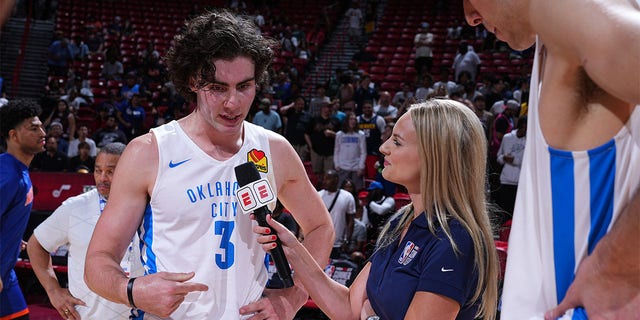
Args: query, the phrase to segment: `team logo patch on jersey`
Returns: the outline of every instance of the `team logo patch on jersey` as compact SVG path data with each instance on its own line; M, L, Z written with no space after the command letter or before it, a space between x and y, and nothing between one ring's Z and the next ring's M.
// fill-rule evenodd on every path
M27 206L33 202L34 196L33 187L32 185L28 192L26 196L26 198L24 206Z
M269 172L268 171L268 163L266 155L264 151L255 149L252 149L247 155L247 161L254 163L258 171L265 173Z
M407 241L403 250L403 251L398 260L398 263L405 265L409 264L417 254L420 249L420 248L410 241Z

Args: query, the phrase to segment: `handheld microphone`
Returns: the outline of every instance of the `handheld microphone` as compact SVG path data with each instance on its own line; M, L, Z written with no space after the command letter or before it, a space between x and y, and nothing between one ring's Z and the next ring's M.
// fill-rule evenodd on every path
M267 214L272 214L266 205L271 202L276 201L276 198L267 180L260 177L260 175L254 163L248 162L234 167L236 177L240 188L237 190L236 195L243 211L248 212L253 211L255 217L259 225L263 227L269 227L266 218ZM277 246L273 249L270 252L275 264L278 274L282 281L285 288L294 286L291 269L285 255L279 237L276 241ZM271 234L277 234L271 227Z

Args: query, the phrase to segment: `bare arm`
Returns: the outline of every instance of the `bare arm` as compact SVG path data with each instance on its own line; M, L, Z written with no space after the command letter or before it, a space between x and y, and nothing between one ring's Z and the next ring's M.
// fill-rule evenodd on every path
M284 207L290 211L300 227L305 239L304 245L309 250L316 261L322 265L327 263L335 235L332 222L327 209L309 180L307 174L301 161L289 143L282 136L277 136L271 143L275 169L278 189L278 196Z
M60 286L57 276L53 268L51 257L49 252L45 250L37 239L33 234L28 241L27 250L32 268L36 276L46 292L53 306L63 318L80 319L80 316L74 308L75 305L86 305L83 301L71 295L68 289ZM67 309L68 314L64 313Z
M632 6L629 0L567 0L563 1L545 0L543 1L531 1L531 24L548 50L554 54L565 56L569 60L583 66L593 81L606 91L620 99L633 104L640 104L640 77L638 73L640 67L640 11Z
M155 140L150 133L133 140L127 147L119 161L114 176L109 200L97 224L88 249L85 266L85 281L90 289L107 299L122 304L129 305L127 294L128 279L120 266L120 262L141 221L150 191L153 187L157 171L158 154ZM142 277L135 281L133 292L134 302L138 308L163 317L170 315L180 304L188 292L197 290L201 291L208 289L204 284L184 283L193 277L193 273L176 273L161 272Z
M129 243L141 221L147 199L147 191L150 187L150 177L154 177L157 169L157 150L152 142L151 135L148 134L140 138L134 140L128 145L120 159L114 175L109 201L99 219L88 248L85 269L85 281L90 288L101 296L118 303L128 304L126 293L127 278L120 266L120 262Z
M1 7L0 14L0 27L3 25L6 20L11 15L15 1L13 0L0 0L0 9ZM1 284L0 288L2 288Z
M279 108L279 112L284 115L285 115L288 110L295 105L295 102L292 102L292 103L282 106Z
M312 150L312 145L311 138L309 134L305 133L304 136L304 138L309 148L310 153L313 149Z
M301 161L289 143L281 136L277 136L275 141L271 140L272 152L274 161L278 191L278 196L284 207L290 211L304 233L305 247L309 250L316 261L321 264L325 264L328 260L335 235L332 222L327 209L309 180L307 174Z

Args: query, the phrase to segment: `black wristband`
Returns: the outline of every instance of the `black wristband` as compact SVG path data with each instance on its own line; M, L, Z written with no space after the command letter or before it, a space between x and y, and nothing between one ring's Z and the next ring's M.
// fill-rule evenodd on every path
M135 277L129 279L127 287L127 293L128 301L131 307L135 309L137 309L137 308L134 303L133 294L132 289L133 291L133 284L136 279Z

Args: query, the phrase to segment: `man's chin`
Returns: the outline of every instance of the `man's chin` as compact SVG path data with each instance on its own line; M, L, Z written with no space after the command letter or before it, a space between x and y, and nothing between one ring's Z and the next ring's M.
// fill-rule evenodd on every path
M535 36L526 39L522 38L511 40L513 41L498 39L507 43L511 49L518 51L522 51L530 48L534 45L536 40Z

